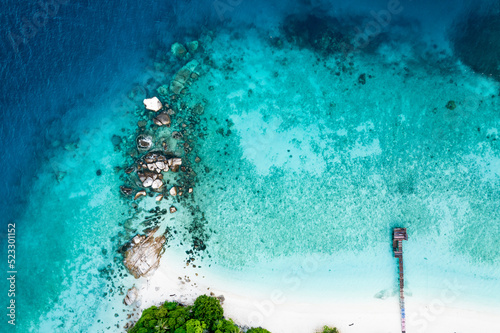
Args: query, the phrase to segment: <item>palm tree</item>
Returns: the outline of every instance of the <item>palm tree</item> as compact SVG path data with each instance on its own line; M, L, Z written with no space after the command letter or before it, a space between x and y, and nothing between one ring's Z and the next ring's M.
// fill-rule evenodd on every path
M166 319L160 319L157 321L157 325L155 327L155 333L165 333L169 328L168 324Z

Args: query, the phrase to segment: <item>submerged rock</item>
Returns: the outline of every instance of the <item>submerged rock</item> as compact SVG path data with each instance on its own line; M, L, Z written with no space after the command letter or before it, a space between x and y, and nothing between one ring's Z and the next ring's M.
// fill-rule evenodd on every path
M152 143L152 138L151 136L143 135L139 135L136 140L137 144L137 147L139 151L145 151L149 150L152 146L153 142Z
M195 114L200 115L202 115L204 113L204 109L205 109L204 105L200 103L197 103L192 109L191 111Z
M117 135L113 135L111 139L113 146L117 147L118 145L119 147L122 142L122 138L121 137Z
M170 84L170 89L172 93L176 94L180 94L182 90L184 87L184 85L174 80L172 80Z
M179 70L174 76L174 77L170 83L170 89L172 93L177 94L183 93L182 91L188 84L189 78L193 79L192 75L195 71L199 65L199 62L195 60L192 60Z
M128 196L132 195L133 190L132 189L132 188L124 186L120 186L120 190L123 195Z
M168 96L168 86L166 85L161 85L163 86L158 87L156 91L157 91L159 95L164 96Z
M183 86L186 84L190 77L192 71L186 66L184 66L177 72L174 78L174 80L183 85Z
M446 108L450 110L454 110L456 108L456 104L455 101L451 100L447 102L446 107Z
M65 151L66 150L69 151L73 151L77 149L78 147L77 143L69 143L64 146Z
M186 56L187 55L187 51L185 47L182 44L178 43L174 43L171 48L171 50L172 54L178 58L182 58Z
M194 53L198 50L199 46L199 42L197 41L192 41L187 44L187 49L188 47L189 52Z
M163 253L163 246L166 241L166 239L164 235L155 238L154 236L159 227L156 227L145 235L136 235L128 244L128 248L125 252L123 262L129 272L136 278L146 275L153 272L158 268L161 256Z
M366 75L367 74L363 73L359 75L358 79L358 83L362 84L362 85L366 84Z
M162 108L162 104L158 98L156 97L151 97L153 98L145 99L143 100L144 106L145 104L146 109L156 112L160 110Z
M136 85L127 95L128 98L133 101L137 101L137 102L146 97L146 89L143 87L139 85Z
M196 60L192 60L186 64L181 70L186 70L190 72L191 73L195 72L195 71L198 67L199 66L199 62Z

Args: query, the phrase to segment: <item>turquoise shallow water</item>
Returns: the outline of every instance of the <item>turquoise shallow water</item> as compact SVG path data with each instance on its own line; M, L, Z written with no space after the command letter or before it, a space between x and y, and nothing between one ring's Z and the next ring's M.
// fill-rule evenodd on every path
M397 280L390 245L391 229L397 226L407 227L410 240L404 244L408 297L437 298L441 290L456 282L461 290L451 306L498 310L500 248L499 211L500 156L498 143L499 115L498 82L475 74L449 56L449 49L428 50L420 42L404 41L382 43L373 53L357 53L348 62L336 57L326 57L294 44L278 48L271 38L277 31L274 26L268 30L245 27L203 33L200 40L206 56L203 74L189 90L192 99L206 104L196 128L203 135L191 143L195 151L188 157L196 174L195 193L188 205L196 206L203 219L207 247L199 263L264 289L275 285L290 286L287 292L308 299L394 297ZM144 198L137 211L133 203L119 194L118 188L125 180L122 168L132 163L126 153L136 134L141 98L131 100L125 95L137 82L152 94L158 82L166 81L183 63L169 63L173 68L161 69L148 57L146 69L118 92L79 112L88 115L44 158L25 198L28 202L18 216L19 332L82 332L121 331L129 311L122 307L123 292L135 282L123 269L118 248L147 225L142 219L154 198ZM179 208L178 215L161 217L163 224L177 227L172 243L188 251L192 242L190 210ZM191 115L181 113L174 117L174 129ZM111 141L113 135L122 136L121 148L116 150ZM454 111L445 107L450 100L456 103ZM292 288L296 277L300 276L300 288ZM159 207L168 208L172 201L165 201ZM193 163L195 155L201 158L201 163Z
M402 50L381 51L376 55L354 57L348 72L340 76L334 74L341 70L333 59L317 61L310 51L266 48L265 40L249 33L243 40L221 38L214 43L214 52L225 43L231 44L236 58L244 59L234 65L234 71L213 70L199 82L200 88L210 102L206 110L209 127L200 155L210 170L200 184L203 189L199 202L213 232L209 248L219 264L235 268L253 267L291 256L319 254L331 256L332 264L347 252L356 254L351 259L365 264L347 264L337 275L333 266L330 278L369 280L375 270L385 271L386 289L394 285L394 270L389 243L393 226L408 227L409 237L406 264L408 271L408 285L413 294L430 296L440 288L444 280L458 275L468 282L462 300L498 293L498 236L498 177L500 173L496 139L498 115L497 83L457 69L453 72L443 72L431 58L427 62L417 61L419 49L408 43L408 60L393 62L394 54ZM445 107L449 100L457 101L458 107L452 111ZM359 84L358 77L364 73L370 77L365 84ZM364 256L376 258L367 265ZM215 85L212 93L202 87ZM257 54L251 52L254 48L264 51Z
M96 322L96 310L108 306L110 291L118 287L109 281L108 270L116 270L119 260L115 250L120 243L117 239L128 211L115 188L119 178L112 168L122 162L109 139L109 132L119 131L119 126L131 125L125 113L118 119L105 118L93 121L93 128L84 128L78 137L78 141L67 143L65 148L59 147L39 172L22 219L17 223L18 301L18 331L48 332L61 331L85 332ZM97 169L102 172L102 176L96 177Z

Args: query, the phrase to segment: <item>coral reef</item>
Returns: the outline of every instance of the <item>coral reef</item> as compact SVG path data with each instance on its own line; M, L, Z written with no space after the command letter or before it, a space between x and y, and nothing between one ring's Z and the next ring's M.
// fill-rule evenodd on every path
M333 17L329 17L310 14L305 16L301 15L291 15L286 18L283 25L283 32L287 40L292 43L295 43L302 47L307 47L323 54L328 54L342 52L352 48L350 40L350 36L345 33L351 29L346 29L346 24Z
M472 11L456 23L451 33L451 39L453 48L456 55L461 61L477 73L491 77L500 82L500 14L482 14L476 11Z

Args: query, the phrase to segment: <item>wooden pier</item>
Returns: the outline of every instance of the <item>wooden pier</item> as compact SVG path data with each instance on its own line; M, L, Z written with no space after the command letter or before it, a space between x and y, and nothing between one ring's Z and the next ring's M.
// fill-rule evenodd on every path
M409 239L406 232L406 228L395 228L393 231L393 244L394 256L398 259L399 267L400 306L401 316L401 327L402 333L406 333L406 317L405 313L404 292L404 283L403 260L403 250L402 241Z

